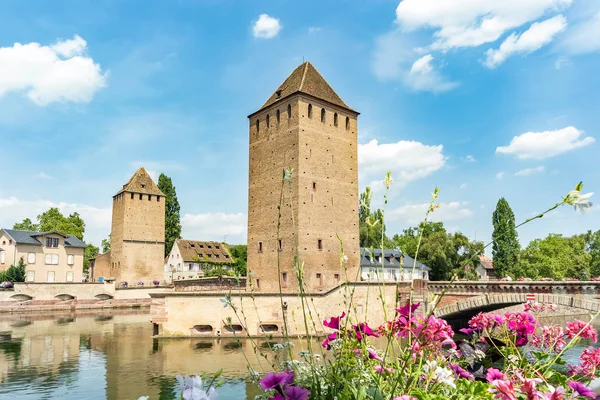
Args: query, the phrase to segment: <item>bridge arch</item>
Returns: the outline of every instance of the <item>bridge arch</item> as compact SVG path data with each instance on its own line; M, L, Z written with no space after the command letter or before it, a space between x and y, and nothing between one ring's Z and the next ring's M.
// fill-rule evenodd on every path
M480 311L485 312L492 311L501 308L525 303L528 299L526 293L504 293L502 294L490 294L469 298L464 300L439 307L434 312L435 316L449 319L466 315L473 315ZM583 310L581 312L590 312L597 313L600 309L600 302L594 299L588 299L556 294L535 294L535 301L539 303L561 305Z

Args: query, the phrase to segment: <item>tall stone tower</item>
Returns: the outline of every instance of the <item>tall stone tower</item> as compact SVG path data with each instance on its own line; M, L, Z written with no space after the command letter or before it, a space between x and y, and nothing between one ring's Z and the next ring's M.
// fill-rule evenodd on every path
M263 292L277 292L281 281L282 291L295 292L299 289L293 268L297 242L299 260L303 265L305 289L310 292L323 291L340 284L346 279L346 271L340 268L340 245L337 235L343 239L344 252L348 258L347 277L352 280L358 279L359 261L357 123L358 112L348 107L313 66L308 61L296 68L260 109L249 116L249 163L248 268L254 289ZM293 168L291 181L282 185L283 171L287 168ZM281 223L278 236L278 209L283 187ZM281 271L278 275L278 258Z
M111 240L111 275L117 278L118 282L127 281L129 285L134 285L140 280L149 286L154 279L162 281L164 273L165 205L165 197L144 168L140 168L113 198Z

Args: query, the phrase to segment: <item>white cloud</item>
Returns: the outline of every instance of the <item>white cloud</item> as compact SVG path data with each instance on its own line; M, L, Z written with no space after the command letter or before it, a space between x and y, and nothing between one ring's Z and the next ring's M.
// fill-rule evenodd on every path
M449 81L444 78L431 64L434 58L431 54L427 54L414 62L408 74L407 81L408 86L418 91L442 92L451 90L457 87L459 83Z
M460 186L460 189L463 189L467 188L468 185L466 183L462 183Z
M44 46L34 42L26 44L15 43L12 47L0 47L0 96L10 92L25 92L31 101L39 105L44 106L52 102L62 101L81 102L90 102L97 91L106 86L106 80L107 74L102 74L100 65L85 54L87 43L78 35L72 40L60 41L50 46Z
M230 214L218 212L216 213L194 214L185 214L182 219L182 235L185 239L194 240L206 240L223 241L225 236L227 236L227 242L232 243L245 243L247 231L247 215L240 213L234 213Z
M279 19L271 17L267 14L261 14L254 24L253 29L253 34L255 38L269 39L275 37L279 33L282 28Z
M543 166L537 166L539 167L530 168L526 168L518 171L513 175L518 176L529 176L531 175L545 172L545 167Z
M558 15L554 17L541 22L536 22L531 25L529 29L519 35L513 33L507 38L504 41L497 50L491 49L487 50L487 58L484 64L489 68L494 68L501 64L510 56L515 53L530 53L537 50L551 42L555 35L564 30L567 25L567 20L563 15Z
M0 198L0 228L12 228L14 223L22 221L25 217L34 221L38 215L53 207L58 208L65 216L75 212L80 214L86 225L84 240L99 245L101 240L106 237L110 232L112 212L112 208L100 208L82 204L48 201L50 200L21 200L15 197Z
M442 152L443 145L430 146L414 141L401 141L394 143L380 144L376 138L365 144L359 144L358 151L359 170L362 178L368 181L381 181L387 172L390 170L397 186L403 186L412 181L423 178L444 167L446 159Z
M555 62L555 68L558 70L562 69L565 66L567 66L571 64L569 58L563 57L559 57Z
M501 171L503 172L499 172L496 174L496 178L499 180L502 180L505 174L505 172Z
M501 146L496 148L496 153L513 155L520 159L541 159L551 157L579 148L590 145L595 142L594 138L590 136L579 139L584 133L572 126L567 127L559 130L539 132L528 132L513 138L508 146Z
M600 12L597 12L589 18L571 27L565 34L560 44L561 49L571 54L582 54L600 51Z
M439 203L440 207L430 214L430 221L447 221L463 219L473 215L473 211L468 207L469 203L467 202L455 201L454 202L444 203ZM393 220L399 220L411 224L416 224L422 221L429 206L429 203L421 203L417 204L409 204L390 210L386 212L386 219Z
M314 34L319 32L323 28L319 27L309 27L308 29L308 33L310 34Z
M469 155L468 154L465 158L466 161L470 162L474 162L477 160L473 157L475 156Z
M446 50L458 47L473 47L496 41L506 32L530 22L537 20L549 12L558 12L571 6L572 0L447 0L443 1L435 0L402 0L396 10L396 20L401 27L406 30L415 30L421 28L435 28L434 41L430 48L437 50Z
M38 178L44 180L53 180L56 178L53 176L49 175L44 172L42 172L38 174Z

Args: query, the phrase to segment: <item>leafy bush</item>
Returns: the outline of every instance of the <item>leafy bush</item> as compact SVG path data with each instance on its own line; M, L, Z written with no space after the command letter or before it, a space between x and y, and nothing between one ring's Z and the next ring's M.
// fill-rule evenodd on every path
M24 282L26 274L26 265L22 257L19 261L17 265L18 266L12 265L4 271L0 271L0 282Z

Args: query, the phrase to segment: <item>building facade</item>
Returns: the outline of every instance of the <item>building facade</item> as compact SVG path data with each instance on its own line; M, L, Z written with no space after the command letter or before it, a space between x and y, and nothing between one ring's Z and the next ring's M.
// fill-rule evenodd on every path
M39 232L5 229L0 229L0 270L5 270L12 265L17 265L22 258L26 266L26 282L46 283L83 282L83 258L86 245L73 235L66 235L59 232Z
M361 268L360 275L362 281L410 281L416 279L428 280L430 268L397 250L384 250L382 254L381 249L373 249L361 248Z
M489 257L484 254L484 255L479 256L479 260L476 264L476 270L477 276L479 280L495 280L497 279L494 268L493 260Z
M93 276L94 280L114 278L119 282L127 282L131 285L141 281L148 285L154 280L162 281L163 277L165 234L165 197L144 168L139 168L128 182L113 196L110 256L103 255L94 261Z
M307 291L324 291L341 283L345 276L358 276L359 262L357 122L359 113L348 107L311 64L307 62L296 68L260 109L249 116L248 270L250 275L249 283L255 291L278 292L280 284L283 291L292 292L298 290L298 282L293 268L297 247L299 263L303 263L304 286ZM340 236L347 260L345 269L340 266ZM289 171L284 178L284 170Z
M222 267L226 272L231 272L231 267L234 261L227 247L224 243L208 241L197 241L181 239L177 239L174 244L170 252L165 259L164 268L164 281L170 283L174 280L191 279L202 277L213 268L218 267Z

